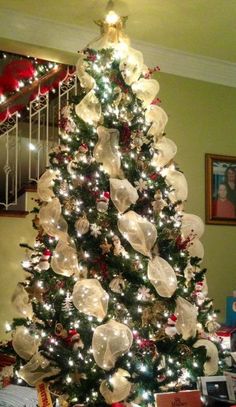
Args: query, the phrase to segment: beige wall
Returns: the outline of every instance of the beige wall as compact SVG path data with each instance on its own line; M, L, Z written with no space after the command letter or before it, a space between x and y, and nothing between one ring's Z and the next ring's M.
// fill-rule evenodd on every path
M236 89L178 77L162 73L158 75L161 86L160 97L162 101L162 106L167 112L169 116L169 122L167 128L167 135L176 142L178 149L176 160L186 176L189 186L189 198L186 208L188 212L198 214L204 219L205 213L205 203L204 156L206 152L210 153L236 156L236 118L235 111ZM224 320L225 299L236 287L236 252L235 248L236 226L227 226L207 225L203 241L205 248L205 257L203 266L208 268L208 282L210 295L215 299L215 307L222 309L221 320ZM20 242L26 242L31 243L35 232L31 227L30 214L26 219L8 218L0 218L0 273L1 277L0 296L0 339L4 330L3 324L6 320L10 321L13 315L13 311L10 304L10 298L18 281L24 277L19 263L24 258L24 250L18 247Z
M228 155L236 156L236 116L235 111L236 89L160 73L158 77L161 88L160 94L161 104L168 114L169 118L167 129L167 136L175 141L178 147L176 160L187 179L189 188L189 194L186 212L197 214L205 220L205 153ZM205 256L203 264L208 270L207 276L210 296L214 298L215 307L221 309L220 319L224 321L225 305L225 297L231 294L233 289L236 289L236 252L235 248L236 238L236 226L206 225L205 235L202 240L205 248Z
M33 215L29 214L26 218L0 217L0 232L1 236L0 243L0 340L7 337L5 334L5 322L9 322L17 315L11 304L11 297L18 282L20 281L24 281L24 272L21 267L21 261L24 260L25 250L18 245L21 243L27 243L32 246L36 234L31 222ZM27 200L28 210L30 211L34 204L31 198L35 195L31 193L27 193Z

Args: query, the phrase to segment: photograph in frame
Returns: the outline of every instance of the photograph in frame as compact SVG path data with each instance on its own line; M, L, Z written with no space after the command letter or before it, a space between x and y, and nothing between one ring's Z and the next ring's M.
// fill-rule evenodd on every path
M231 225L236 225L236 157L220 155L206 154L205 162L206 172L206 187L205 191L206 203L206 224Z

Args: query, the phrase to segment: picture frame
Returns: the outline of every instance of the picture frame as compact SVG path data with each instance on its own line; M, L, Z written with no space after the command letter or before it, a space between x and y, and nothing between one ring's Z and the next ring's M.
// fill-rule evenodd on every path
M205 192L206 214L206 224L227 225L236 225L236 157L232 156L209 154L205 154Z
M235 401L235 395L231 376L227 375L229 376L208 376L200 377L200 385L203 397L204 396L206 396L214 398L222 401L227 400Z

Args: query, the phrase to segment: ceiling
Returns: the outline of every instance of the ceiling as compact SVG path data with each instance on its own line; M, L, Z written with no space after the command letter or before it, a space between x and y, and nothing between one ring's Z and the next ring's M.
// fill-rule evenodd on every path
M129 15L126 31L134 43L141 44L141 48L148 48L156 51L160 50L177 55L187 56L189 58L198 58L198 61L211 62L220 65L223 73L227 68L233 69L232 77L236 72L236 0L114 0L114 8L120 15ZM93 37L99 31L92 21L104 17L107 0L22 0L0 0L0 15L1 19L0 36L3 46L9 51L12 46L15 53L17 44L20 50L23 43L25 52L37 53L48 58L51 50L51 58L71 61L71 54ZM208 65L209 72L213 69Z

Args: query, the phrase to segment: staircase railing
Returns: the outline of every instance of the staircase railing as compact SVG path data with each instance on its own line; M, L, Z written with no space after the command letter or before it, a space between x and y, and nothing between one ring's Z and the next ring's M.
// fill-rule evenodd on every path
M23 114L16 108L13 114L11 112L13 103L17 107L17 98L16 94L12 99L1 105L1 111L5 111L5 117L0 123L0 209L5 211L18 209L18 192L25 186L36 182L48 164L48 156L49 150L59 142L58 137L60 131L58 123L61 109L68 104L71 96L77 94L77 78L75 73L71 73L68 67L65 73L65 77L54 87L53 91L42 91L42 84L44 79L38 81L36 90L33 99L28 101L24 106ZM32 89L24 89L18 96L22 98L28 91L32 93Z

